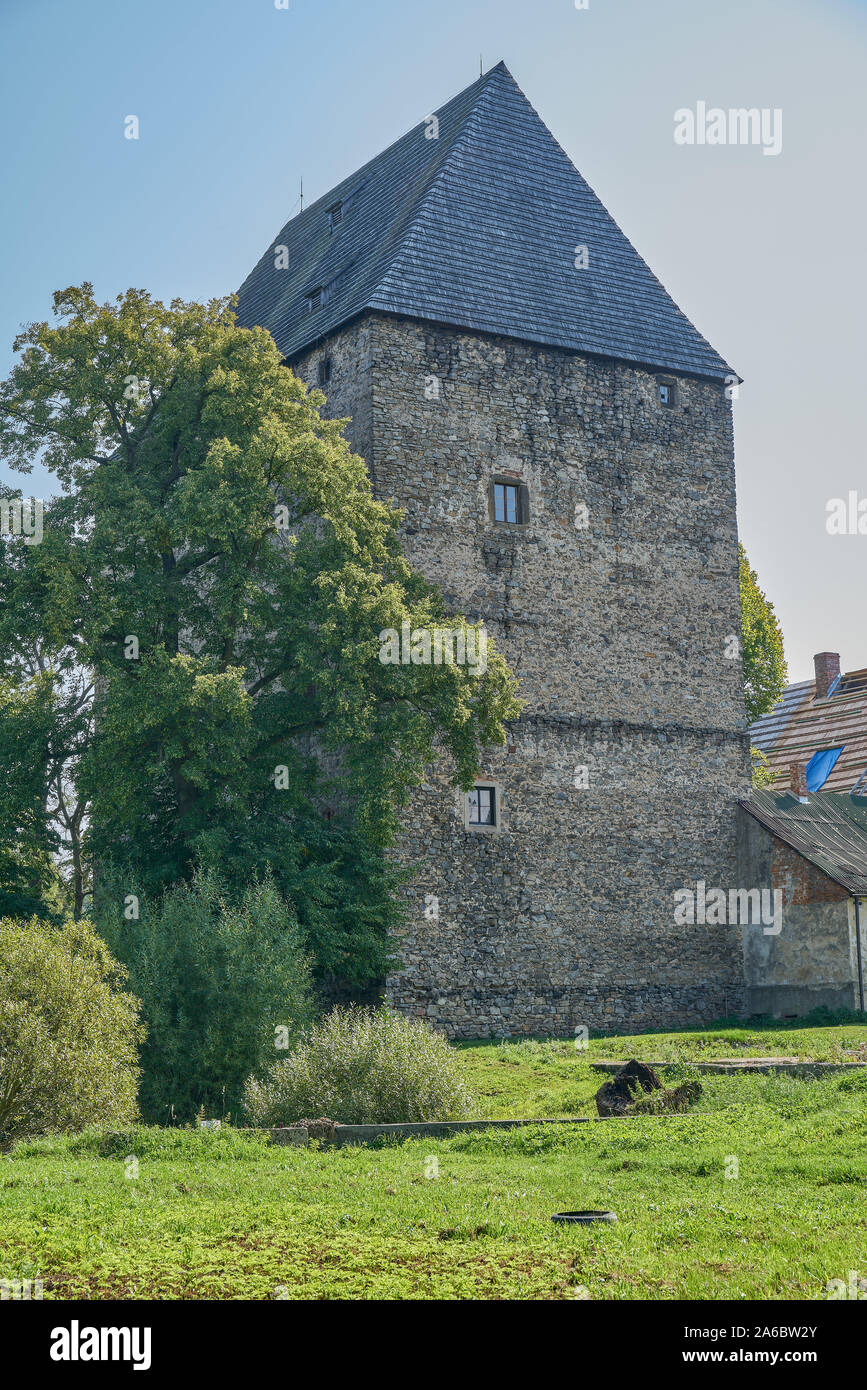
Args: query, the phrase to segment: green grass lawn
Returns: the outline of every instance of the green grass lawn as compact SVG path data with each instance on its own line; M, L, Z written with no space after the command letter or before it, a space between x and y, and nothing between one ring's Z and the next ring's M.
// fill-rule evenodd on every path
M860 1058L867 1061L867 1026L859 1021L809 1026L767 1022L754 1027L741 1024L723 1025L712 1029L591 1038L587 1050L578 1050L572 1040L460 1044L470 1085L482 1099L482 1113L486 1118L553 1117L596 1114L594 1094L606 1076L592 1071L588 1064L598 1059L624 1059L658 1060L674 1064L756 1056L796 1057L801 1060L851 1062L860 1048Z
M867 1271L864 1183L867 1178L867 1071L808 1080L764 1076L702 1077L703 1097L690 1115L604 1121L578 1126L478 1132L377 1148L284 1149L235 1131L132 1129L125 1133L46 1139L18 1146L0 1160L0 1278L43 1278L46 1297L271 1298L751 1298L814 1299L824 1297L827 1280ZM587 1113L600 1076L589 1071L593 1055L659 1055L671 1043L681 1064L698 1055L731 1055L737 1031L755 1052L830 1058L867 1039L863 1025L773 1032L771 1038L738 1030L593 1041L583 1054L568 1043L477 1045L461 1049L487 1115ZM587 1228L555 1227L551 1213L581 1207L610 1207L619 1223Z

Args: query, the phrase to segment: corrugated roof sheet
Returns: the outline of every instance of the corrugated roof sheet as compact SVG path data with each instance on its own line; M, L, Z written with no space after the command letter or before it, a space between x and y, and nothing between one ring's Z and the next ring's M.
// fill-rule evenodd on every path
M238 319L243 326L263 325L289 360L365 310L378 310L699 375L723 378L732 371L685 317L621 231L528 102L502 62L437 111L439 138L426 138L426 120L285 225L239 290ZM575 269L575 249L589 247L589 268ZM286 247L288 268L276 269L275 247ZM332 230L329 210L342 203L340 223ZM310 293L322 288L322 305L311 312Z
M766 790L755 790L751 797L739 803L769 830L852 894L867 895L867 798L823 791L810 795L806 804L789 794L780 795Z
M788 787L790 767L795 762L808 762L816 751L842 746L843 750L822 791L852 791L867 771L867 669L843 674L829 696L820 700L815 699L815 681L800 682L787 688L780 701L771 712L750 726L750 741L765 753L773 779L770 789L781 790Z

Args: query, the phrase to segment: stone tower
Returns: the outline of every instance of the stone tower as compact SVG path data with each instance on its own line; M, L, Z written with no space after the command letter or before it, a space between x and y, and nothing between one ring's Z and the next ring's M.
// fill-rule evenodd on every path
M405 546L410 560L441 587L449 606L486 625L519 678L526 711L510 728L507 747L487 752L476 798L457 792L436 768L408 808L400 853L416 869L401 971L387 983L392 1002L457 1036L569 1034L580 1027L630 1029L705 1022L743 1006L742 946L738 926L676 924L673 894L696 884L736 887L736 800L750 789L742 684L731 389L737 378L670 299L500 64L284 227L239 291L239 320L268 327L295 373L325 391L331 416L351 416L351 445L366 458L376 493L406 509Z

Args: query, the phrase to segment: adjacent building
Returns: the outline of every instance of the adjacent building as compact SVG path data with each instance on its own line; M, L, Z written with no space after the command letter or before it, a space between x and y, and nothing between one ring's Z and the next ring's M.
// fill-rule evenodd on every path
M751 743L765 753L771 778L770 789L783 790L788 788L792 763L806 762L808 792L824 791L867 793L867 669L841 673L841 656L834 652L821 652L814 657L814 679L789 685L770 713L750 725Z
M864 1011L865 967L863 927L867 924L867 797L841 792L807 790L806 763L793 764L789 791L756 791L742 803L739 827L741 880L758 890L778 894L779 932L749 925L744 928L746 1012L787 1018L806 1014L817 1008Z

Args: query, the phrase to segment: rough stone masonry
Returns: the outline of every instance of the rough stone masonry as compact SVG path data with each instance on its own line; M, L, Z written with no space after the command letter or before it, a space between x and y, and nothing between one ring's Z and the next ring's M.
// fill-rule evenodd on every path
M698 883L737 886L736 807L751 787L741 665L731 383L738 379L674 304L547 130L503 64L499 65L285 226L239 291L239 322L268 326L293 370L326 393L328 415L349 418L349 439L367 463L376 494L405 508L404 542L409 559L442 588L450 609L485 623L520 680L525 712L509 727L507 747L486 752L480 782L494 798L496 824L471 825L466 794L452 787L446 764L432 768L408 809L398 855L414 869L400 971L386 983L390 1002L457 1037L567 1035L582 1028L630 1030L705 1022L743 1008L743 950L738 925L676 925L673 893ZM514 520L497 520L496 484L514 488Z
M501 825L490 833L465 829L463 794L449 785L447 767L434 769L407 812L400 856L419 870L409 894L403 970L387 982L389 1000L457 1037L569 1034L579 1027L633 1029L710 1021L743 1005L742 941L738 926L675 927L672 893L697 881L737 884L735 809L750 788L740 660L731 658L728 638L740 632L731 406L720 383L667 375L674 382L676 406L661 405L658 375L626 364L374 314L335 335L296 364L298 374L315 385L321 356L330 356L329 415L353 417L348 435L368 464L377 494L406 508L405 547L411 561L441 586L451 607L485 623L520 679L526 711L510 728L507 747L488 752L480 779L500 788ZM516 476L529 490L528 522L517 527L491 520L491 478ZM425 917L426 895L438 898L438 916Z

